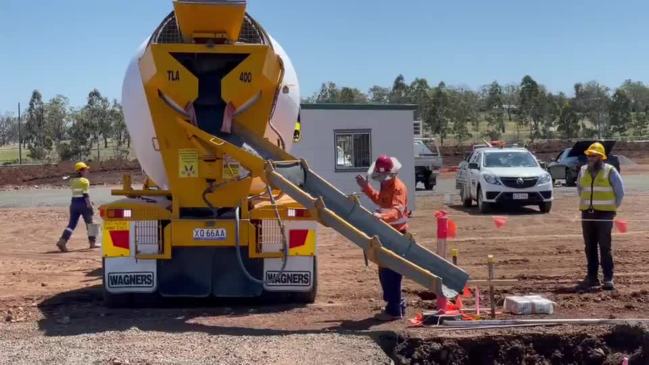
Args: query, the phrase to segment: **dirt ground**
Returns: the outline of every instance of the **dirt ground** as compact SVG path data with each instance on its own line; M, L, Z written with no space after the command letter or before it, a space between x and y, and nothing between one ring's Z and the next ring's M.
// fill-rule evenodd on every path
M67 222L66 208L9 208L0 210L0 300L0 363L88 363L111 364L206 363L390 363L474 363L475 352L488 346L499 350L479 363L614 363L622 353L629 355L638 352L632 363L645 363L649 337L643 329L569 326L532 329L473 331L444 331L432 328L408 328L409 321L378 323L370 318L382 305L375 265L365 268L362 252L330 229L322 228L319 234L319 291L316 303L309 305L274 304L251 302L207 302L190 300L152 309L107 309L101 305L101 262L98 251L86 249L83 229L77 229L70 243L72 252L60 255L53 245ZM419 195L410 230L420 243L434 250L435 228L433 214L437 209L446 209L458 227L458 237L449 243L449 248L459 248L459 262L476 280L487 277L487 255L495 255L497 278L519 280L515 286L496 289L496 299L499 305L507 294L542 294L558 304L555 315L540 318L646 318L649 311L649 233L645 205L649 205L649 187L643 191L635 190L629 193L619 217L628 221L629 232L614 234L617 291L580 293L574 290L575 283L585 276L585 261L574 190L558 188L553 210L549 215L538 214L535 208L493 214L507 216L507 225L497 230L491 216L479 215L476 208L462 208L457 197L451 206L445 207L441 195ZM433 307L433 295L407 279L405 285L409 317ZM649 177L649 166L643 166L627 173ZM637 345L618 345L620 336L631 336ZM566 357L575 347L583 348L586 355ZM559 349L553 361L545 349L552 345ZM482 303L489 303L483 289Z

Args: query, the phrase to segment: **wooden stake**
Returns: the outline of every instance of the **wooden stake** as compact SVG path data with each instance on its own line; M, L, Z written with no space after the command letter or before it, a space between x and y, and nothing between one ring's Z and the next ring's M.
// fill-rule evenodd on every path
M496 314L495 309L494 286L492 282L494 279L495 274L494 271L494 256L492 255L488 255L488 268L489 288L489 292L491 312L491 319L495 319Z
M456 267L458 263L458 258L459 250L457 248L453 248L451 251L453 265L454 264Z

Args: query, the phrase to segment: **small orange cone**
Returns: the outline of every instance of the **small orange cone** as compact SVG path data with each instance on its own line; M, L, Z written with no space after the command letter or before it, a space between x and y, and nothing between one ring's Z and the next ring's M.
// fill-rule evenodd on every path
M620 219L615 219L614 223L615 223L616 230L620 233L626 233L628 230L628 223L626 220Z
M493 219L495 225L497 229L499 229L505 226L507 222L507 217L499 216L494 216Z
M448 238L456 238L457 236L457 226L455 222L453 220L449 219L448 219L447 223L448 227Z

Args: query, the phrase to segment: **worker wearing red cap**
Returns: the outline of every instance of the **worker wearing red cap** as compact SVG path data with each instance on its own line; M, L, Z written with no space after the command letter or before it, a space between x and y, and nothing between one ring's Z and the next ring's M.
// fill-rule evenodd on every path
M380 190L376 191L369 183L367 179L359 174L355 179L364 192L379 208L373 215L379 219L383 220L401 233L407 233L407 221L409 213L407 206L408 191L405 185L397 176L401 166L397 158L381 155L369 168L368 175L371 179L380 183ZM375 316L376 319L388 321L404 318L405 312L405 301L402 297L401 292L402 275L387 268L379 267L379 278L383 291L383 297L387 304L384 310Z
M80 217L83 217L88 230L89 225L93 223L93 208L89 196L89 191L90 183L87 177L89 172L89 166L83 162L77 162L75 165L76 176L70 179L70 187L72 191L72 197L71 201L69 223L63 232L61 237L56 244L61 252L68 252L66 245L78 223ZM92 232L88 231L88 237L90 248L96 248L96 238Z

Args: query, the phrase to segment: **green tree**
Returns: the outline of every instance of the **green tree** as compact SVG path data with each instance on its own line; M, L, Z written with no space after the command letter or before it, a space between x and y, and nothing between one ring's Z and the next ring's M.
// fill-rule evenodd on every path
M487 123L491 129L491 138L499 138L501 134L505 132L505 128L503 100L503 94L502 89L498 82L494 80L488 87L484 87L485 101L484 99Z
M557 130L560 134L562 138L569 139L573 139L578 137L580 132L581 126L579 122L579 118L572 104L569 100L565 100L563 104L560 109L559 119L557 125Z
M359 89L355 88L346 87L342 87L339 94L339 98L338 102L343 103L350 103L363 104L368 102L368 97L362 92Z
M58 95L53 98L44 106L45 116L45 123L47 127L47 132L54 142L58 144L66 138L66 130L68 126L69 118L69 102L67 98L61 95Z
M523 122L532 128L532 126L538 123L536 119L540 114L538 109L539 103L539 94L540 96L539 86L530 75L525 75L521 81L519 92L520 106L520 110Z
M87 103L84 107L81 116L85 118L84 123L91 128L90 129L92 141L96 144L97 160L101 159L100 153L101 147L101 143L103 140L104 148L108 148L108 140L112 133L112 128L110 114L110 104L107 98L103 97L97 89L93 89L89 94L87 99Z
M450 110L448 105L450 105L446 86L444 82L440 82L434 90L432 94L430 119L426 121L428 126L435 134L439 135L441 144L443 145L448 133L449 117Z
M635 135L639 137L645 137L649 131L649 104L645 108L643 113L638 113L634 126Z
M623 84L618 88L623 91L630 100L631 111L634 113L642 113L649 105L649 88L642 81L625 80Z
M618 88L613 95L611 102L609 104L609 115L610 119L608 127L608 131L610 135L616 135L623 136L632 125L631 106L631 101L624 91Z
M334 82L327 82L322 84L320 90L315 98L315 102L320 103L335 103L339 102L340 98L340 91Z
M610 100L609 95L609 89L595 81L591 81L585 84L577 83L574 88L575 89L574 106L584 125L584 134L588 137L592 137L603 138L608 117L608 108ZM585 124L590 123L593 128L587 128Z
M69 142L68 140L57 145L57 150L60 159L65 161L70 160L81 160L90 157L93 143L93 135L95 127L88 116L86 108L85 107L79 110L70 110L70 119L72 124L68 131Z
M414 116L416 120L420 120L424 123L430 120L431 100L431 89L426 79L420 78L416 78L407 89L408 94L406 97L409 101L417 105L417 109Z
M400 74L394 81L389 97L389 102L395 104L405 104L410 102L408 95L409 93L408 86L405 82L404 76Z
M8 114L0 116L0 147L5 145L17 141L17 119L11 115Z
M368 90L369 98L369 102L377 104L386 104L390 102L390 89L382 86L374 85Z
M478 119L478 107L479 103L477 94L470 90L460 88L458 89L449 89L449 121L451 124L451 132L455 137L460 145L461 144L472 136L468 127Z
M130 144L130 139L124 118L121 104L118 103L117 100L113 100L109 113L112 127L113 126L111 138L115 144L114 147L115 155L124 158L128 156Z
M52 147L52 140L49 134L45 118L45 108L42 100L42 96L38 90L34 90L32 94L26 114L25 133L25 138L31 159L42 160L46 159Z
M503 98L503 107L507 120L511 124L509 125L515 124L516 128L516 132L517 140L520 140L520 130L521 124L519 120L514 123L516 118L518 118L519 109L520 95L519 85L513 84L508 84L502 88L503 92L502 94Z

